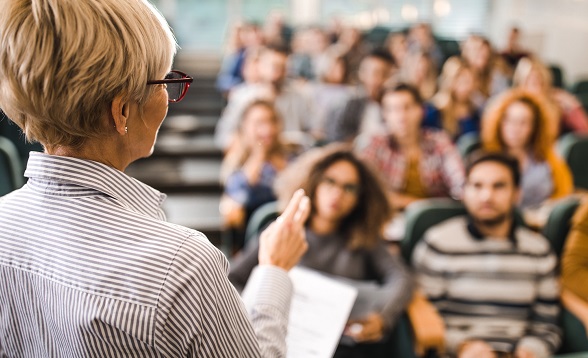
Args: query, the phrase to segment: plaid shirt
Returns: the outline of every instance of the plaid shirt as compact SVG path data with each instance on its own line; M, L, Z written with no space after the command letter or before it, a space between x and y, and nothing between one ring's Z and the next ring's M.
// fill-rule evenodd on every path
M458 151L447 134L442 131L423 129L422 133L421 148L422 152L419 164L419 172L422 183L426 190L428 197L452 196L455 200L461 198L465 177L463 162ZM360 149L360 156L373 165L378 172L382 174L388 189L402 193L406 187L406 177L408 166L408 160L402 151L397 148L389 136L374 136L364 148Z

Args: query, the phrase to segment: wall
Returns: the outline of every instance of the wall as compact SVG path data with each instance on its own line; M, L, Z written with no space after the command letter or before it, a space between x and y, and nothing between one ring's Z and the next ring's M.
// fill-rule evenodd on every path
M544 61L562 66L567 85L570 86L580 78L588 78L588 0L492 0L489 22L488 34L491 40L499 48L504 46L509 29L514 25L522 29L522 40L529 48L537 53Z

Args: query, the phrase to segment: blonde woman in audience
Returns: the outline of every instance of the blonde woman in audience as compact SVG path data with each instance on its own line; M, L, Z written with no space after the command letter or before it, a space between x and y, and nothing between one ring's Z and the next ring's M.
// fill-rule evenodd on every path
M430 100L437 91L437 68L430 55L422 51L417 51L412 53L408 53L400 70L399 79L402 82L407 83L417 88L419 91L421 98L426 101Z
M366 312L348 322L344 335L350 337L359 344L351 346L339 344L335 357L391 357L388 335L411 297L411 280L407 269L398 255L390 253L382 239L384 225L391 216L391 211L382 185L375 174L347 147L338 145L308 151L282 173L276 183L276 190L281 204L299 187L303 188L311 199L311 213L306 223L306 236L310 247L299 265L337 277L360 281L375 281L380 285L371 312ZM239 289L243 288L252 270L257 264L257 245L253 245L231 265L230 280ZM352 324L360 324L362 329L350 329Z
M549 199L556 199L571 194L573 190L573 182L571 173L565 162L555 153L554 144L555 134L553 112L540 95L520 89L513 89L505 93L494 101L484 114L482 121L481 137L483 148L489 151L501 151L506 152L518 159L521 166L521 196L520 207L524 209L539 206Z
M267 202L275 200L272 187L277 174L286 167L287 159L286 149L280 140L281 122L272 102L264 100L255 100L244 111L237 138L235 143L224 158L221 169L221 180L225 187L220 209L226 226L238 229L242 229L251 213L258 207ZM238 242L237 246L241 246Z
M543 96L545 101L551 105L557 113L557 117L559 120L559 129L558 133L572 132L588 134L588 117L581 104L575 96L563 89L555 88L552 85L552 75L548 68L539 60L535 58L524 58L519 61L514 74L513 83L515 87L520 87Z
M393 88L386 90L383 97L383 115L388 132L369 138L358 139L357 144L360 156L373 165L384 178L388 188L388 196L395 210L404 210L406 206L415 201L426 198L435 197L447 197L460 198L464 181L464 170L462 161L458 151L448 135L442 131L422 127L423 115L423 102L417 89L404 83Z
M408 42L406 34L402 32L396 32L389 35L386 41L386 47L388 51L392 57L394 61L394 65L396 70L402 68L408 53Z
M475 72L463 61L448 63L444 66L441 78L441 89L431 100L440 113L440 127L444 129L455 141L462 135L468 133L479 133L480 121L480 116L473 99L474 94L477 86Z
M510 87L509 81L507 64L495 53L489 40L477 35L472 35L467 39L462 48L462 58L474 71L476 75L478 86L478 90L485 100L506 90Z

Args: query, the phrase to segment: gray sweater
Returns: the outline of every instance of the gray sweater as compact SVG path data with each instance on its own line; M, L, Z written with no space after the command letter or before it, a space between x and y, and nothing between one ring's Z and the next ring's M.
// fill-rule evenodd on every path
M404 310L412 295L412 281L409 271L399 255L391 255L382 240L374 248L367 250L358 250L352 251L348 249L346 241L342 234L334 234L319 236L307 228L306 235L309 246L308 250L299 263L300 266L313 269L331 275L359 281L376 281L385 295L389 300L382 308L380 313L384 319L388 328L393 327L398 317ZM258 263L258 243L256 242L248 247L244 253L239 256L232 262L229 279L239 291L243 289L252 270Z

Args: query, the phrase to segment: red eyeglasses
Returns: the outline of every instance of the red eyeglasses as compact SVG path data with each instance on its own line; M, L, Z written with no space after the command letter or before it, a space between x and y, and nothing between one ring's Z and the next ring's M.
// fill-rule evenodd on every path
M190 85L193 81L193 78L182 72L173 70L167 74L163 80L159 80L147 81L147 85L160 84L166 84L166 89L168 93L168 102L178 102L182 100L186 94Z

